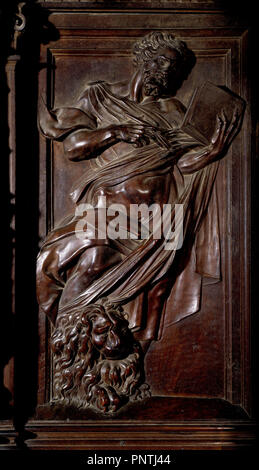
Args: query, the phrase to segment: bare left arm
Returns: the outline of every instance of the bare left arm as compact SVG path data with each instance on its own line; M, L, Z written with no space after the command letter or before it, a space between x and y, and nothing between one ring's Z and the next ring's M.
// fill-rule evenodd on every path
M190 174L202 169L209 164L222 158L226 153L234 138L237 134L240 128L240 123L241 121L240 116L235 110L232 120L228 121L223 110L220 115L217 116L217 122L214 134L209 145L198 150L193 150L183 155L178 162L178 166L183 174Z

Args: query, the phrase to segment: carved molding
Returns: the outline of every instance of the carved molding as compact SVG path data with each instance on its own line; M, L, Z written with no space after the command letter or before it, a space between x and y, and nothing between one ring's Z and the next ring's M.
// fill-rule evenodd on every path
M67 0L63 1L51 0L37 0L38 3L47 8L51 8L60 9L69 7L80 8L96 8L100 9L104 7L107 8L130 9L139 8L152 9L157 8L161 9L168 8L179 8L201 9L224 8L224 0L136 0L132 1L128 0Z
M23 13L23 9L26 4L26 2L20 2L17 7L18 11L15 15L14 34L12 46L16 52L18 44L18 42L21 34L24 30L26 26L26 18L24 14Z
M48 449L67 450L68 446L74 449L95 450L99 448L106 450L116 449L120 452L124 450L145 450L149 451L154 449L169 450L195 450L199 449L208 450L235 450L256 445L255 438L255 427L240 421L238 425L224 421L208 424L201 422L176 423L163 425L156 423L140 423L127 421L123 426L118 421L114 423L93 420L88 425L83 421L74 423L74 429L68 428L68 422L44 424L39 421L31 422L27 425L27 430L33 434L34 438L28 439L26 443L30 449Z

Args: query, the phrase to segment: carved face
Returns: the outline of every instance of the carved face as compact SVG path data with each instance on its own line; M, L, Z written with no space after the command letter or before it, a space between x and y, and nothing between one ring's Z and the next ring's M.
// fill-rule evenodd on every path
M99 313L91 318L92 327L91 336L91 341L94 347L100 351L107 359L115 359L122 358L129 354L132 344L132 339L130 331L128 327L128 322L122 318L115 312L114 313L110 311L109 314L103 313Z
M172 96L176 91L179 85L180 75L181 75L180 58L179 53L175 50L166 47L158 49L155 55L148 61L144 63L143 70L143 83L145 94L148 96L160 97L165 96Z

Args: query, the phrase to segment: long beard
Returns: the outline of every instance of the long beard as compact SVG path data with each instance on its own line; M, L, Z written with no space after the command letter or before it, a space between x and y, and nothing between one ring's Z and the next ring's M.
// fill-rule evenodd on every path
M168 79L168 75L164 73L160 72L158 72L154 73L146 71L144 77L144 82L143 82L145 93L148 96L152 96L157 97L162 95L167 94L169 87Z

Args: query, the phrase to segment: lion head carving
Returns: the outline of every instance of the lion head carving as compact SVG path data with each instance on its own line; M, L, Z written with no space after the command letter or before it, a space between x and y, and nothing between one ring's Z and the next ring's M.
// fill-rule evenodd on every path
M143 354L139 344L134 338L128 326L128 322L121 306L111 304L106 299L99 303L90 305L82 312L69 315L61 315L57 317L57 324L51 340L52 349L54 353L54 396L53 401L84 408L90 405L104 412L114 412L129 400L138 398L142 398L148 394L148 387L144 382Z

